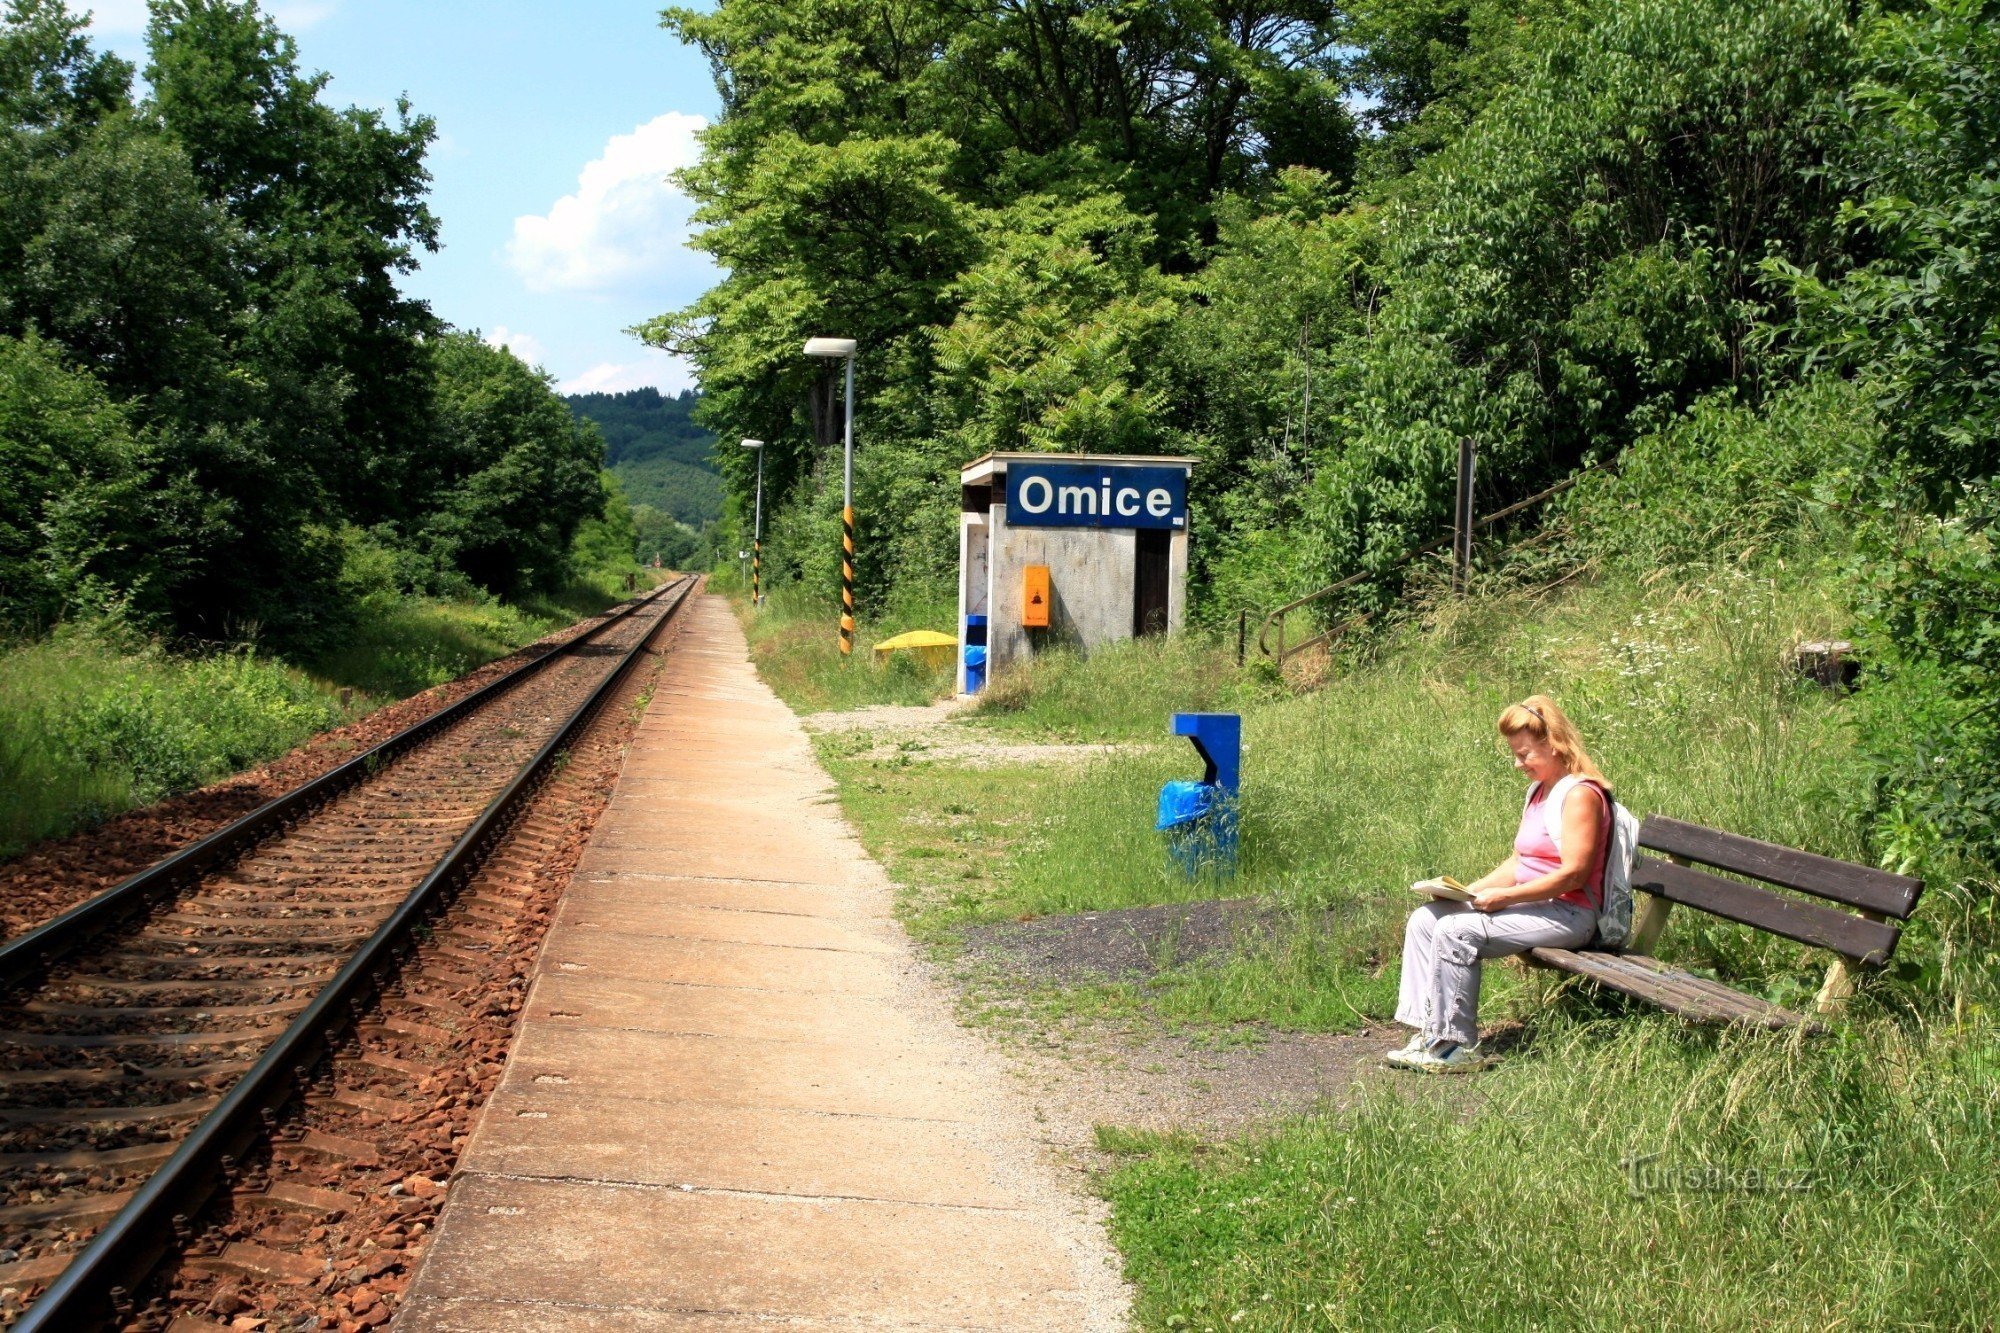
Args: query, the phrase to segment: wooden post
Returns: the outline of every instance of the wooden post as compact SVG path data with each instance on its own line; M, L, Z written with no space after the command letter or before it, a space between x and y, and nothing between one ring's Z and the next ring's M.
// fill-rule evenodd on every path
M1816 1012L1823 1014L1833 1014L1842 1009L1854 990L1851 961L1844 957L1838 957L1829 967L1822 986L1815 999L1814 1007Z
M1663 932L1673 905L1668 899L1641 891L1636 894L1640 900L1635 909L1633 924L1622 952L1650 956ZM1684 866L1688 864L1683 858L1669 855L1665 859L1673 864Z
M1668 900L1651 894L1639 893L1640 901L1635 910L1633 924L1621 952L1650 956L1665 926L1673 904Z
M1833 1014L1841 1010L1855 989L1854 974L1858 967L1855 960L1842 956L1836 958L1829 967L1820 990L1815 999L1815 1011L1822 1014ZM1880 922L1886 919L1879 913L1861 909L1857 914L1867 919Z
M1240 669L1245 664L1247 645L1247 608L1239 609L1238 639L1236 654L1236 663Z
M1460 440L1454 518L1454 556L1453 593L1462 596L1467 591L1471 564L1476 452L1472 438L1466 437Z

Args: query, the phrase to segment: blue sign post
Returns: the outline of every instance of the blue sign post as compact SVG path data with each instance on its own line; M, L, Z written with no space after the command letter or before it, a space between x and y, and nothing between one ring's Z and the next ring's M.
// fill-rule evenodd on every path
M1013 462L1006 472L1006 523L1016 527L1090 527L1140 529L1185 529L1187 521L1187 470L1183 467Z

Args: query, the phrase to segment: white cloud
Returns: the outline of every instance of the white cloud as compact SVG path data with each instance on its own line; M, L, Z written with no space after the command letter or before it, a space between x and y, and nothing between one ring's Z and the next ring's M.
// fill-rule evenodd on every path
M540 292L618 292L629 296L660 288L670 275L708 266L685 250L693 204L665 177L696 160L700 148L695 137L707 122L700 116L671 111L608 141L602 154L581 170L576 191L557 200L547 214L516 217L507 259L531 289Z
M89 0L75 7L90 11L92 30L100 35L143 34L150 18L145 0ZM338 6L331 0L280 0L263 6L264 11L287 33L295 33L312 27L332 16Z
M636 362L599 364L559 384L559 391L565 394L594 393L615 393L643 387L656 387L664 393L675 393L694 386L694 378L688 364L682 357L654 349L642 349Z
M511 330L506 325L499 325L483 337L488 346L507 349L525 364L531 367L542 367L547 359L546 349L535 336L524 331Z

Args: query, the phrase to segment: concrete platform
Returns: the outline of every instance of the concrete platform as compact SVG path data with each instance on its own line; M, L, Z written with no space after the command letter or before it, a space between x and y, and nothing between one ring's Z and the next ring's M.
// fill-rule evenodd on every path
M739 626L719 598L691 602L618 787L549 935L507 1069L465 1152L434 1241L395 1326L410 1333L540 1330L932 1329L1111 1330L1126 1326L1127 1297L1093 1208L1059 1181L996 1059L960 1027L890 913L889 883L846 830L799 722L754 676Z

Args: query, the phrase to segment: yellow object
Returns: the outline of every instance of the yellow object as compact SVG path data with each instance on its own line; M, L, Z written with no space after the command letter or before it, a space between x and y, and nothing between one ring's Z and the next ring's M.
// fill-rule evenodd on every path
M950 668L953 664L958 643L954 637L935 631L916 630L903 633L877 643L873 648L878 664L886 663L890 654L898 652L912 653L926 666L936 669Z
M1029 628L1047 628L1050 623L1050 569L1044 565L1027 565L1024 570L1024 587L1022 621L1023 626Z

